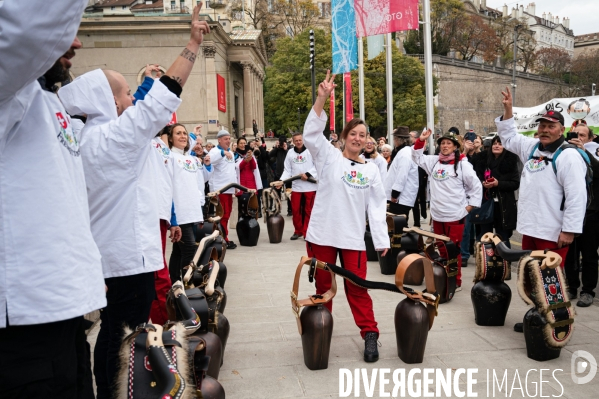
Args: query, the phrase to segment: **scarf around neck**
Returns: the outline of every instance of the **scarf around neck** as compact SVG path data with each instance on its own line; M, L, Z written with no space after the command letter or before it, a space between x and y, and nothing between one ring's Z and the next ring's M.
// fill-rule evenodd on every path
M453 152L448 155L444 155L441 153L439 153L439 161L442 163L453 163L455 160L455 153Z

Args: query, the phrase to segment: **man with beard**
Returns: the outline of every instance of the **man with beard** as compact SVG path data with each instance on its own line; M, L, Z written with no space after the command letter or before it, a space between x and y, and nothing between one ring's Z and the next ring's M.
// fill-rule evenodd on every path
M294 227L294 233L290 239L295 240L301 237L305 238L313 206L316 193L316 184L307 181L310 176L316 179L316 170L310 153L303 144L303 135L299 132L294 132L292 138L294 147L288 151L284 161L284 170L279 180L284 180L297 175L302 175L301 180L296 180L292 182L292 193L291 197L292 219ZM281 189L281 185L277 185L277 189Z
M559 111L548 110L535 121L539 123L538 130L539 138L535 139L518 134L512 111L512 95L507 87L502 93L504 111L503 116L495 119L501 141L505 149L519 156L524 165L521 178L518 211L517 229L522 235L522 250L550 250L559 254L562 258L562 268L566 258L569 245L573 242L575 235L582 233L587 199L585 176L587 168L585 161L575 148L564 147L564 118ZM555 161L556 171L552 167L553 158L560 147L564 149ZM514 330L522 332L522 323L517 323Z
M74 135L70 118L56 95L51 91L56 83L66 80L71 61L81 44L75 37L87 1L79 0L75 2L58 2L47 8L43 1L5 1L0 8L0 111L2 117L0 124L0 263L0 398L77 398L91 394L82 390L84 381L92 382L79 373L85 369L79 358L85 338L82 328L83 315L106 305L100 254L91 233L86 189L78 138ZM43 18L38 14L43 7ZM43 277L33 278L41 272Z

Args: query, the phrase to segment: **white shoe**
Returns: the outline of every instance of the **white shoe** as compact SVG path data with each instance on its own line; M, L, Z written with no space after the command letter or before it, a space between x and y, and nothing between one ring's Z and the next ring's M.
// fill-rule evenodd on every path
M456 287L455 292L459 292L462 291L462 287L460 286L461 287Z

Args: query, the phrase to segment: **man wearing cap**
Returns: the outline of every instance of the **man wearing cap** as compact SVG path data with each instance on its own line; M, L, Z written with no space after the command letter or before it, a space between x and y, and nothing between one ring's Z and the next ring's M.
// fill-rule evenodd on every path
M503 93L504 115L495 120L501 140L505 149L519 156L524 165L521 178L517 229L522 235L522 249L541 250L547 249L561 254L563 266L568 250L568 245L572 243L576 234L582 233L587 198L585 176L587 167L581 155L574 148L565 148L556 160L556 172L552 166L552 156L564 143L564 118L559 111L548 110L535 121L539 122L538 131L538 139L529 138L517 133L512 111L512 95L507 87Z
M418 166L412 161L412 152L410 148L412 141L408 126L400 126L393 132L394 143L398 151L390 166L389 171L384 181L385 194L390 201L398 204L397 208L401 213L407 216L409 212L413 207L417 197L419 188L419 183Z
M218 145L210 150L209 154L211 162L214 168L213 174L209 182L210 191L213 192L231 183L237 183L237 176L235 166L235 160L232 152L230 148L231 138L230 133L225 130L220 130L217 134ZM233 195L236 189L232 188L219 195L219 200L223 210L223 215L220 222L224 232L227 243L227 249L234 249L238 246L228 238L228 223L232 210Z

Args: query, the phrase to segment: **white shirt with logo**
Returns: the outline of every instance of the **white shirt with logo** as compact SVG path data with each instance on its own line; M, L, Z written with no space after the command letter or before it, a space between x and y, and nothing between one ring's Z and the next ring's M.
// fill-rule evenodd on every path
M564 149L556 160L556 174L550 161L535 159L529 159L531 152L539 140L522 135L517 133L514 118L502 121L498 117L495 121L504 148L518 156L524 165L521 177L519 192L517 229L521 234L554 242L558 241L560 231L578 234L582 233L583 223L586 210L587 197L585 180L586 170L585 162L580 154L574 149ZM537 150L532 156L552 159L553 153ZM564 211L560 210L565 193Z
M209 154L212 167L214 168L209 182L210 191L213 192L229 184L238 182L234 153L230 160L223 154L219 146L216 146L210 150ZM231 188L222 194L235 194L235 189Z
M183 155L182 151L173 147L171 152L173 163L173 193L177 222L179 225L191 223L197 223L203 221L202 207L205 202L205 195L204 193L205 181L209 179L210 174L198 159L197 157L189 155Z
M411 147L405 145L396 155L391 165L386 178L384 181L385 191L388 200L391 200L392 189L400 193L398 199L398 203L406 206L413 207L417 197L419 186L418 166L412 159L412 152Z
M41 324L71 319L106 306L100 254L91 232L86 188L79 142L73 133L71 120L56 95L43 89L37 81L69 47L76 34L86 1L60 2L44 8L43 15L39 13L40 2L5 2L0 7L0 49L0 215L0 328L6 328L7 317L11 326Z
M374 163L378 168L379 169L379 173L383 182L385 181L388 173L388 165L389 165L384 157L379 153L376 154L378 155L374 158L368 158L367 160L363 153L362 155L361 153L360 158L365 160L365 161Z
M159 137L155 137L150 144L153 149L151 157L155 171L155 176L157 183L157 200L158 212L160 219L170 222L171 216L171 211L173 199L173 162L170 149Z
M300 174L309 173L314 179L318 180L315 166L310 152L306 148L301 153L297 153L294 148L288 151L284 162L284 170L281 176L280 180L284 180ZM317 190L317 184L302 180L296 180L292 182L292 192L312 192Z
M444 164L440 162L438 155L424 155L424 148L416 150L411 146L412 158L416 165L424 169L429 176L430 192L430 205L431 217L434 221L443 222L459 221L468 214L466 206L480 207L482 199L482 186L472 166L465 157L458 161L457 176L453 164Z
M326 125L328 115L323 111L319 118L312 109L304 126L304 141L313 158L319 181L311 217L307 232L306 241L320 245L353 250L365 250L364 234L366 227L366 214L367 212L375 249L380 250L391 247L386 222L386 199L378 168L374 163L359 163L348 159L326 139L322 133Z

